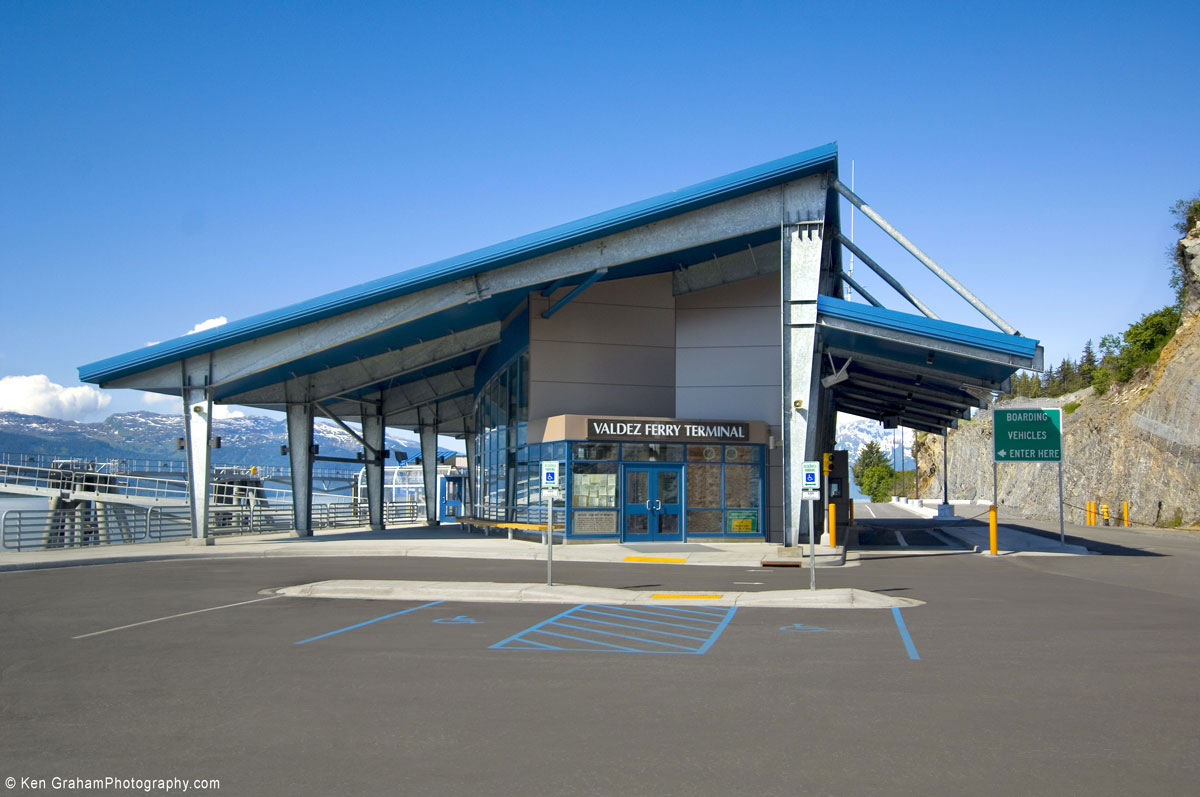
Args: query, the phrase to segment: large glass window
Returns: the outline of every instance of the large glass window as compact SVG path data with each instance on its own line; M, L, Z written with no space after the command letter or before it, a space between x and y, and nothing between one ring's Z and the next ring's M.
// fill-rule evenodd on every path
M480 486L477 492L477 512L483 517L500 520L519 520L528 514L522 510L537 496L531 495L528 463L535 462L528 450L519 447L525 444L525 427L528 417L528 352L524 351L496 372L480 392L476 409L477 447L481 472L477 481Z
M621 458L626 461L666 462L682 462L684 457L684 446L677 444L649 443L626 443L621 445Z
M618 465L614 462L576 462L571 465L571 484L572 506L576 508L615 508L617 504L617 491Z
M689 464L687 468L687 503L688 507L721 508L722 504L721 465L695 464Z

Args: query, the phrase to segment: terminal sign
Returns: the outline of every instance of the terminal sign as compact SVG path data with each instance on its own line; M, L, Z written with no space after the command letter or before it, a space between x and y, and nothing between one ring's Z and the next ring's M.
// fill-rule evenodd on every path
M750 425L744 422L688 420L669 420L617 418L589 418L587 429L588 439L611 440L633 440L687 442L750 442Z
M1062 462L1062 410L1057 408L1046 409L1028 408L1024 409L998 409L994 411L994 462Z

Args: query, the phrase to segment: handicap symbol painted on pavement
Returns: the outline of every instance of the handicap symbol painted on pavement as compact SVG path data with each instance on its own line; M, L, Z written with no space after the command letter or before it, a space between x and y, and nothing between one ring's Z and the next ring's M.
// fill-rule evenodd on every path
M461 615L456 617L435 619L431 622L439 624L479 624L482 622L467 616Z
M810 626L799 623L780 627L780 631L799 632L824 632L828 630L822 627Z

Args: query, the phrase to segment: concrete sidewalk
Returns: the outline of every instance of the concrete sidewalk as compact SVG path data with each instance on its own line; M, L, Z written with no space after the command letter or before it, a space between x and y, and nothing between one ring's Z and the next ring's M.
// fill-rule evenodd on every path
M924 601L849 588L810 590L772 590L752 592L728 591L717 592L632 590L578 585L493 582L389 581L371 580L332 580L267 590L263 594L303 597L365 600L534 603L621 605L753 607L766 608L775 607L825 609L882 609L924 606Z
M341 557L431 557L544 561L547 553L545 544L465 532L459 525L431 528L421 524L375 532L366 529L317 531L312 538L294 538L287 533L220 537L211 546L200 546L184 541L86 547L54 550L0 551L0 572L97 564L182 559L298 557L330 556ZM639 563L745 567L763 567L763 562L808 567L807 548L786 550L774 543L705 543L618 544L574 544L554 546L553 557L558 562ZM853 553L847 563L844 549L818 545L815 553L818 568L858 563Z

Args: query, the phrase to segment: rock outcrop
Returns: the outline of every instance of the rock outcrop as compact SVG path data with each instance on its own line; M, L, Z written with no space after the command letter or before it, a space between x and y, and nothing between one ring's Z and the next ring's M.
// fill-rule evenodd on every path
M1116 518L1124 501L1129 501L1132 522L1142 525L1200 525L1200 227L1198 223L1181 242L1185 290L1182 323L1154 366L1142 370L1132 381L1116 384L1101 397L1089 389L1055 399L1009 399L999 407L1044 407L1080 404L1071 414L1064 413L1064 500L1068 522L1082 523L1087 500L1107 504ZM991 410L983 410L971 421L963 422L948 437L949 497L990 500L993 491ZM1056 519L1058 515L1057 464L1004 463L998 466L997 487L999 504L1029 518ZM922 497L942 497L942 437L930 435L920 439L914 448Z

